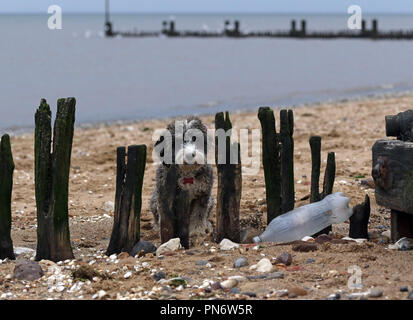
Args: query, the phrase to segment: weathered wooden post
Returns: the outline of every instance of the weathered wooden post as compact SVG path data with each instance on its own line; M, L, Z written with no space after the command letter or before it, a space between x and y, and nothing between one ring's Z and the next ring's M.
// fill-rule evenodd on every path
M293 111L284 109L280 111L280 135L281 150L280 154L281 166L281 186L282 212L285 213L294 209L295 200L294 177L294 143L293 136L294 126Z
M356 239L361 238L365 239L369 239L368 232L368 226L370 215L370 198L366 194L364 203L357 205L353 208L353 214L350 218L350 222L349 237Z
M127 158L127 165L126 162L126 147L119 147L117 150L117 173L116 186L115 203L114 222L110 242L106 254L110 255L115 253L126 252L130 253L133 247L140 239L140 217L142 202L142 191L143 181L146 163L146 145L134 145L128 147Z
M306 35L306 20L301 20L301 36L305 37Z
M267 224L269 224L273 219L282 214L281 205L281 172L280 153L279 138L276 132L275 120L273 110L268 107L260 107L258 113L258 117L260 121L262 129L262 158L264 170L266 192L267 214Z
M296 35L297 30L296 27L296 20L291 20L291 22L290 35L292 36Z
M217 201L216 210L216 241L218 242L225 238L227 238L235 242L240 242L240 225L239 220L241 195L242 189L242 178L240 152L240 147L239 143L235 143L231 144L231 137L227 134L232 127L228 112L224 113L216 113L215 120L215 157L218 175ZM238 159L231 159L231 154L236 155ZM223 150L222 143L225 141L225 152ZM225 154L225 163L222 158ZM225 137L225 140L221 138Z
M311 185L310 202L312 203L320 201L321 199L319 191L319 185L321 165L321 136L311 136L309 140L311 151L312 166L311 181Z
M331 151L328 155L327 163L324 177L323 186L323 190L321 195L319 189L319 185L321 166L321 136L312 136L309 141L311 150L312 163L311 186L310 203L320 201L333 192L333 188L335 179L336 166L335 161L335 153ZM330 230L331 232L333 227L329 226L324 229L313 235L313 237L323 234L329 234Z
M10 142L10 138L7 134L1 137L0 148L0 259L15 259L12 240L11 237L11 202L13 182L13 178L14 164Z
M386 136L396 136L398 140L391 140L383 139L376 141L372 149L373 157L373 165L372 174L375 184L375 195L377 204L391 209L391 235L393 242L403 237L413 238L413 136L412 132L413 124L413 109L394 116L386 116Z
M361 35L364 36L366 32L366 22L363 18L361 25Z
M239 36L240 34L240 23L237 19L234 23L234 34L235 36Z
M70 164L75 118L75 108L76 102L75 98L58 99L57 106L57 113L54 125L53 138L52 144L51 117L51 112L46 100L42 99L35 116L35 188L38 226L37 233L38 238L36 260L45 259L55 261L59 261L73 258L70 238L68 212L68 197Z
M376 37L378 34L378 23L377 19L373 19L372 22L372 33L373 37Z

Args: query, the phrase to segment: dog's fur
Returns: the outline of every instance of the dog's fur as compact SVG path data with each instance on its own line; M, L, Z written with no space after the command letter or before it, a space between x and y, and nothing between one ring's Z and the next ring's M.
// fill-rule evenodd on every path
M154 151L162 158L166 152L170 150L173 158L171 164L161 162L157 169L156 176L156 185L150 200L150 208L154 218L154 227L158 229L161 223L160 205L159 200L166 197L160 197L159 193L160 188L166 184L166 178L169 170L176 170L177 174L176 188L168 188L171 190L188 190L190 199L190 219L189 232L191 237L211 234L213 230L212 224L208 219L214 205L214 199L211 194L211 190L213 185L213 170L211 165L207 164L207 128L198 117L190 117L182 122L183 134L190 133L190 129L199 129L205 140L198 139L186 141L179 145L175 145L175 134L177 134L175 126L175 122L170 123L167 128L171 135L169 137L163 136L156 142L155 148L162 142L166 142L164 149ZM189 152L198 163L189 164L185 161L186 156ZM193 183L185 183L184 179L193 181Z

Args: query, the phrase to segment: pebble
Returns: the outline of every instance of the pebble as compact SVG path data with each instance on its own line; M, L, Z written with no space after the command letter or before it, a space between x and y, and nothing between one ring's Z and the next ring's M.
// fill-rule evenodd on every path
M246 278L242 276L238 275L236 276L231 276L227 279L234 279L238 281L238 282L242 282L246 280Z
M231 287L230 293L233 294L239 294L240 292L240 290L238 288L234 287L232 289Z
M309 236L305 236L305 237L301 239L301 241L308 242L314 242L315 239L314 238Z
M239 248L239 244L235 243L230 240L225 238L220 243L220 250L231 250L237 248Z
M293 251L302 252L306 252L315 251L319 248L318 247L316 243L308 243L302 242L293 246L292 249Z
M342 296L338 293L334 293L330 295L327 297L327 300L339 300L341 297Z
M156 246L151 243L151 242L143 240L140 240L132 249L130 253L131 255L131 256L135 257L137 255L142 251L144 251L144 253L151 253L156 252Z
M125 272L124 279L127 279L131 277L132 276L132 272L128 271L126 274Z
M269 259L267 258L262 258L257 264L256 270L261 273L265 273L270 272L273 270L273 266Z
M375 289L371 291L369 295L369 297L374 298L378 298L383 296L383 290L377 289Z
M292 256L288 252L284 252L276 258L275 263L277 264L281 263L287 266L291 265L292 261Z
M383 232L382 231L381 236L388 238L386 239L391 239L391 231L389 230Z
M403 286L401 287L400 288L400 292L408 292L408 286Z
M153 275L152 274L152 278L156 281L160 281L158 280L165 279L166 277L166 273L162 271L160 271L158 272Z
M221 288L221 286L219 282L215 282L211 284L211 289L213 290L217 290Z
M113 213L114 211L114 206L115 206L113 202L112 201L108 201L104 203L103 210L108 213Z
M197 261L195 264L198 266L206 266L209 262L205 260L199 260L201 261Z
M256 293L252 292L242 292L242 295L245 295L251 297L256 297Z
M304 289L297 287L292 287L288 289L289 297L291 293L292 294L295 294L297 296L302 296L307 295L307 291Z
M44 273L39 263L34 261L23 259L22 260L18 260L18 261L14 269L14 278L18 279L19 280L36 280L40 278L44 275Z
M236 259L234 263L234 268L240 268L248 265L248 259L245 257L241 257L237 259Z
M221 287L221 288L226 289L230 289L237 286L238 285L238 281L234 279L229 279L227 280L226 280L220 283Z
M165 243L162 244L156 251L156 256L162 255L164 253L169 251L175 251L181 248L182 248L179 238L174 238Z
M410 292L408 295L407 299L409 300L413 300L413 290L411 291Z
M273 272L266 276L266 279L270 280L275 279L283 279L284 277L284 273L280 272Z
M310 264L316 262L316 260L312 258L308 258L310 259L307 259L305 263L308 264Z
M14 249L14 253L16 257L22 254L35 254L36 251L33 249L25 247L15 247Z
M264 279L268 276L264 274L265 275L261 275L247 276L248 281L249 280L253 280Z

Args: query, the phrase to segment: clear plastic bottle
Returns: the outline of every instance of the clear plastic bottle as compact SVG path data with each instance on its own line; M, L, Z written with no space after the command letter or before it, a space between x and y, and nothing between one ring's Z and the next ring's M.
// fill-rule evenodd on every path
M273 242L284 243L302 239L303 237L312 235L322 230L330 225L341 223L350 218L353 213L353 209L349 207L350 199L346 197L341 191L327 196L321 201L300 207L277 217L273 219L262 234L254 238L254 242Z

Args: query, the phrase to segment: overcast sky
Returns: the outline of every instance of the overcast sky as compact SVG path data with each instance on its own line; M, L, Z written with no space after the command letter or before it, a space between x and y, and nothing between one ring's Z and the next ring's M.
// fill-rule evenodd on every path
M346 13L349 5L356 4L360 5L365 13L413 13L413 0L355 0L351 1L343 0L111 0L111 4L112 12L132 13L147 12L177 13L182 12L223 12L227 13L234 12L253 12L286 13L292 12L307 13ZM104 0L0 0L0 13L6 13L10 12L17 13L42 13L47 12L48 6L55 4L60 5L65 12L70 12L89 13L93 12L100 13L104 10Z

